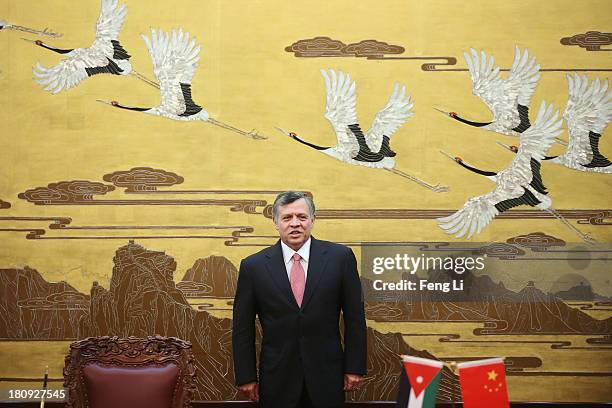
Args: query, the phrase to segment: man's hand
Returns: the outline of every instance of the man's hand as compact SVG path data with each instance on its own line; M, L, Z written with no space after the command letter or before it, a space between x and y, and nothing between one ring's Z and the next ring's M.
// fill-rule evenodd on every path
M363 376L352 374L345 374L344 377L344 391L353 391L359 388L361 385L363 381Z
M259 400L258 383L256 382L252 382L250 383L249 383L238 386L239 390L245 394L250 400L258 402L257 401Z

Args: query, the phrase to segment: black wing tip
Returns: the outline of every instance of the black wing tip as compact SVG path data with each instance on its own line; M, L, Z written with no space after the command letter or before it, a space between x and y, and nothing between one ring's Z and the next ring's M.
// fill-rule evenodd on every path
M589 140L592 152L593 157L590 163L581 166L588 168L596 168L607 167L612 165L612 163L607 157L600 153L599 148L599 143L601 136L601 134L590 131L589 134Z
M523 195L519 197L501 201L495 204L495 208L501 213L506 211L514 207L521 205L528 205L534 207L541 203L533 193L523 187L524 191Z
M542 194L546 195L548 194L547 189L543 183L541 172L541 163L533 158L531 158L530 165L531 163L532 176L532 180L530 184L535 190Z
M185 117L192 116L198 113L204 109L195 103L192 98L191 91L191 84L185 83L180 83L181 89L185 103L185 111L178 116L183 116Z
M107 59L108 63L106 66L96 67L86 67L85 70L88 76L90 77L94 75L106 73L116 75L120 75L125 71L119 67L115 62L108 58Z
M120 60L128 60L132 57L131 56L120 43L118 40L111 40L111 42L113 46L113 59Z
M372 152L367 144L365 140L365 136L362 131L359 124L352 124L348 126L355 137L357 141L359 146L359 150L357 154L353 157L353 160L364 162L368 162L372 163L379 162L383 160L385 156L379 152Z
M519 114L520 122L518 126L512 129L518 133L522 133L524 132L531 127L531 124L529 118L529 107L524 105L519 104L518 103L517 108Z

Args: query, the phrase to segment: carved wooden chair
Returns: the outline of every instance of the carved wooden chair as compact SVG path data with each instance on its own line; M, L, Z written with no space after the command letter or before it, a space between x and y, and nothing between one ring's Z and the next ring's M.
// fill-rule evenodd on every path
M67 408L186 408L191 406L191 397L194 389L195 369L194 359L191 349L191 343L172 337L151 336L144 338L131 337L125 338L104 336L88 338L72 343L70 347L70 354L65 358L64 377L64 386L67 390Z

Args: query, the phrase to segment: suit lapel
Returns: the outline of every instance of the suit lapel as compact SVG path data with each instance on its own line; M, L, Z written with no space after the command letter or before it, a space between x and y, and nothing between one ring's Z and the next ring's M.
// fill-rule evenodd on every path
M311 242L310 255L305 290L301 309L306 307L314 292L322 276L327 264L327 250L324 245L313 237L311 237Z
M266 263L266 268L270 276L286 299L292 307L298 308L295 298L291 289L290 283L288 278L281 247L280 240L279 240L266 255L267 258Z

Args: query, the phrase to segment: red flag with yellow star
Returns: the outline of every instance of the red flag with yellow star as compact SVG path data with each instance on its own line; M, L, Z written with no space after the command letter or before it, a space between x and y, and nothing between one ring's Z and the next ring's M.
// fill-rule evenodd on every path
M479 360L458 364L460 384L464 408L509 408L509 404L504 365L503 358L492 358L490 359Z

